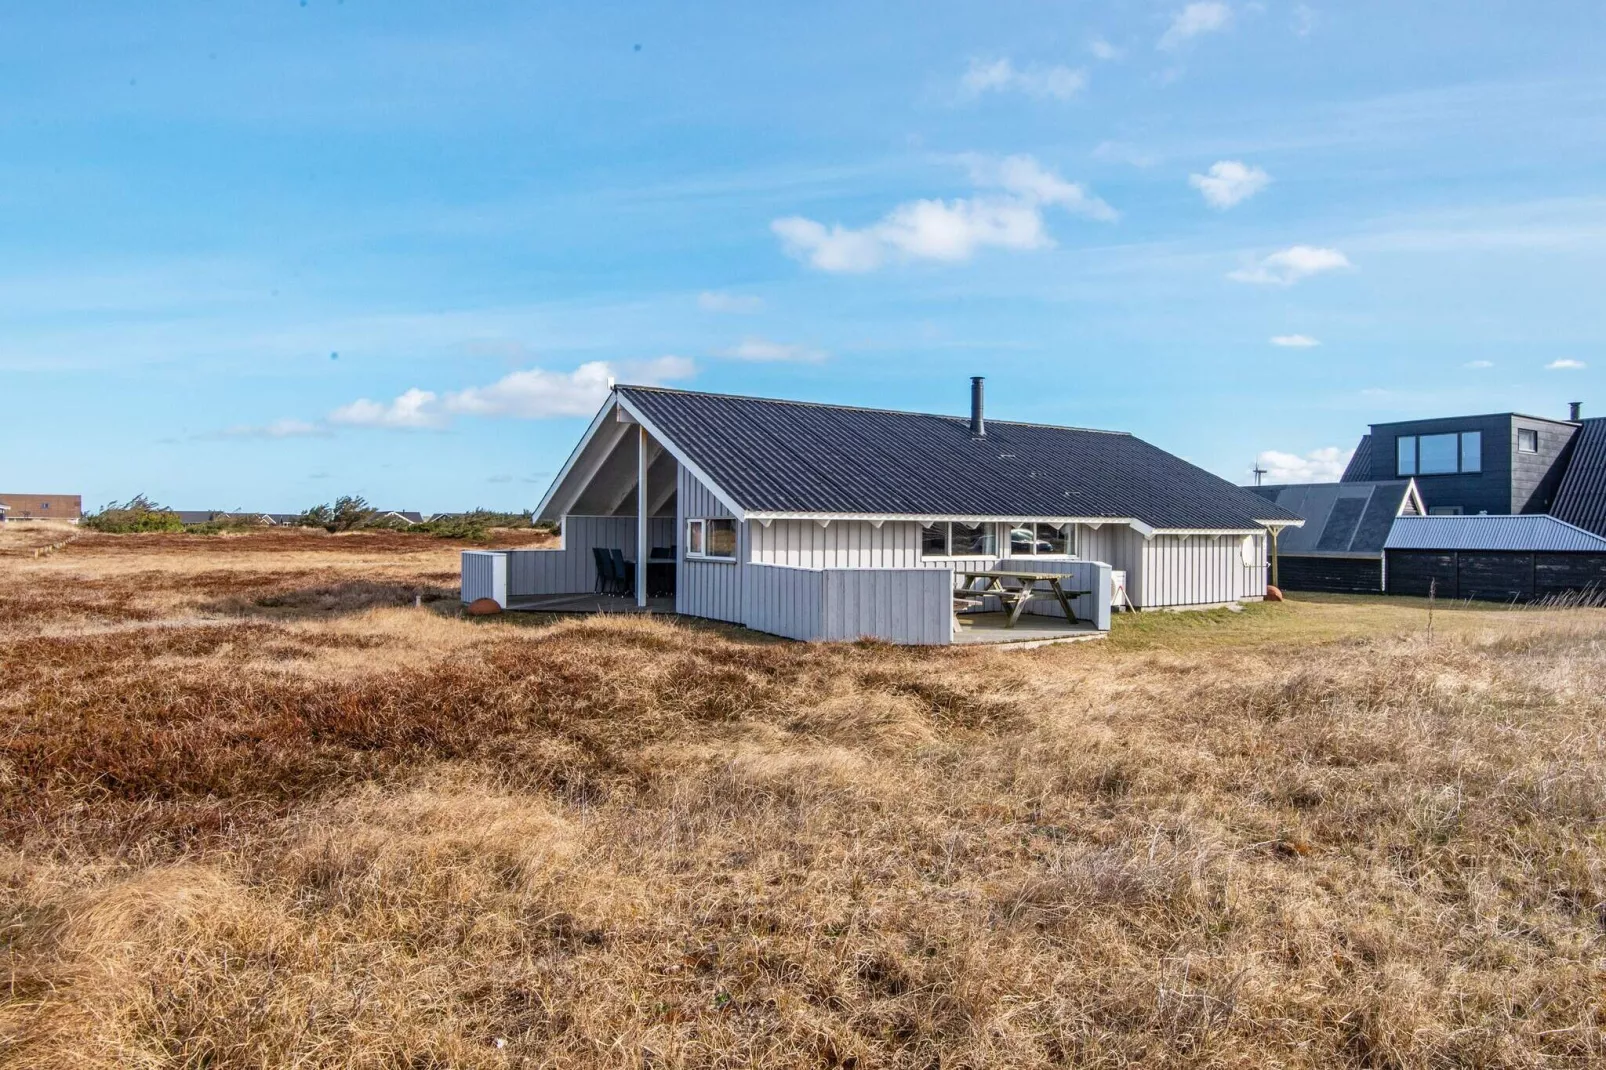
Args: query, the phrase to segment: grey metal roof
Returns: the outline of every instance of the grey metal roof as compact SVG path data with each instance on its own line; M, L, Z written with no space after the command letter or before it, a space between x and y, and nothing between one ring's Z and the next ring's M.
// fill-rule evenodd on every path
M1407 479L1390 481L1273 485L1251 488L1257 493L1306 519L1305 527L1283 531L1278 540L1279 553L1293 555L1380 556L1392 525L1405 502L1412 482Z
M1129 434L989 420L985 437L973 438L966 418L621 385L617 391L746 512L1019 517L1130 517L1157 529L1246 529L1262 520L1294 521L1295 515Z
M1546 514L1484 515L1400 517L1394 523L1385 545L1389 550L1532 551L1573 551L1606 552L1606 539Z
M1362 436L1345 469L1340 478L1341 482L1355 482L1371 480L1372 471L1372 436L1368 434Z
M1606 535L1606 418L1583 419L1573 439L1567 464L1550 512L1558 518L1599 535Z

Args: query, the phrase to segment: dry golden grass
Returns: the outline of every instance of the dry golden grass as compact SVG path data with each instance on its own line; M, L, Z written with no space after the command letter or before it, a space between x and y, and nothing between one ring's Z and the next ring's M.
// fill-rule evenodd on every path
M46 558L0 562L0 948L0 1063L16 1067L999 1066L1590 1066L1605 1062L1606 614L1440 606L1429 644L1423 604L1341 598L1120 621L1110 642L1015 652L782 644L714 626L643 619L459 619L452 590L456 547L417 539L90 537Z

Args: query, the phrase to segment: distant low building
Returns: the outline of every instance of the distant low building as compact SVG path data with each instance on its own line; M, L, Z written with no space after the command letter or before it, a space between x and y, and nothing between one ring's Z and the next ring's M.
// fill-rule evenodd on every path
M80 495L52 494L9 494L0 494L0 515L7 521L50 519L64 520L75 523L82 518L82 500Z

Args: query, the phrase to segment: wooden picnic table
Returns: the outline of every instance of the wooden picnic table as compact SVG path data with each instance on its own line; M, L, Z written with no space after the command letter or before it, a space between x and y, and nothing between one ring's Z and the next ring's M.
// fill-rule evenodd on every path
M1078 623L1070 602L1071 598L1092 593L1080 590L1065 591L1062 583L1067 577L1061 574L999 569L979 569L958 571L964 579L965 587L955 592L957 596L997 597L1008 609L1009 614L1004 627L1013 628L1033 595L1035 585L1041 581L1049 585L1070 623ZM979 579L987 579L987 586L975 590L969 586ZM1016 581L1020 587L1006 587L1003 581Z

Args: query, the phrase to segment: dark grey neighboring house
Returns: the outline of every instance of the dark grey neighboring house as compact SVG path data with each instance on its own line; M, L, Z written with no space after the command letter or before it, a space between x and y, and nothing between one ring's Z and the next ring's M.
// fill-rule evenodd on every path
M1479 514L1527 514L1548 512L1556 496L1580 421L1551 419L1515 413L1500 413L1373 424L1359 445L1341 481L1364 482L1414 478L1430 515Z
M1384 544L1397 517L1420 515L1425 508L1413 479L1391 481L1270 485L1253 488L1256 493L1307 520L1303 527L1284 530L1275 545L1275 584L1286 590L1355 593L1381 593L1385 590Z
M1591 418L1580 422L1551 511L1559 519L1599 535L1606 536L1606 418Z
M1402 517L1394 523L1385 546L1388 592L1394 594L1425 596L1431 592L1442 598L1505 601L1527 601L1573 592L1596 594L1606 591L1606 538L1547 515L1462 516Z

